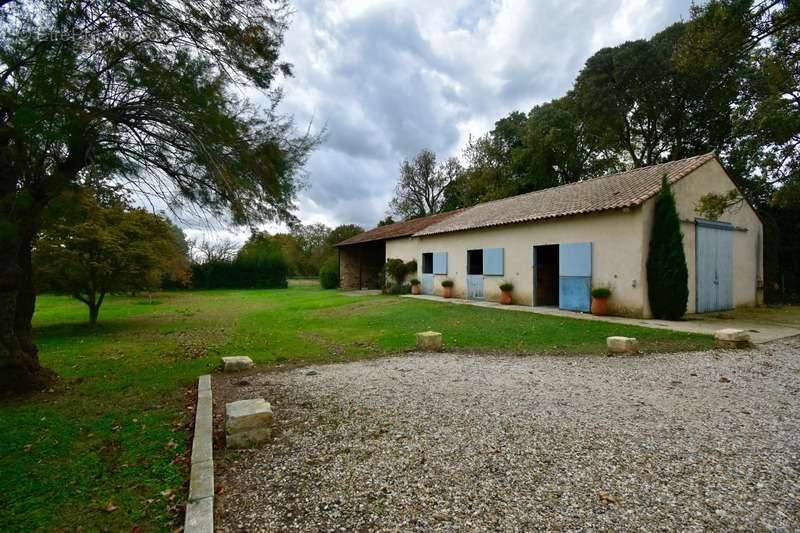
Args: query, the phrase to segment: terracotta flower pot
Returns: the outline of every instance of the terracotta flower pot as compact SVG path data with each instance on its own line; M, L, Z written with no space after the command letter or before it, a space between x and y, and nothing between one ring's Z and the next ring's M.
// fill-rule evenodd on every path
M608 298L604 298L592 297L591 308L591 313L595 315L604 316L608 314Z
M506 305L510 304L512 301L512 291L501 291L501 295L500 302L501 304Z
M417 295L421 294L421 288L420 284L415 284L411 286L411 293L415 295Z
M446 298L451 298L452 296L452 287L443 287L443 297Z

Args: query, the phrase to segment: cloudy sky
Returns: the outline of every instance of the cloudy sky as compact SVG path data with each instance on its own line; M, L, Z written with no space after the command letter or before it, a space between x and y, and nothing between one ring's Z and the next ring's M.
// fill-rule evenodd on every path
M294 77L283 82L286 91L283 110L294 115L299 126L327 127L327 141L314 152L307 165L308 187L299 195L297 216L305 223L321 222L333 226L343 223L356 223L369 228L385 215L401 161L414 156L422 148L431 148L441 157L458 156L467 138L488 132L496 120L515 110L528 111L533 105L564 95L587 58L600 48L651 35L675 21L687 18L691 0L295 0L293 22L286 36L283 58L294 65ZM223 232L241 241L247 232Z

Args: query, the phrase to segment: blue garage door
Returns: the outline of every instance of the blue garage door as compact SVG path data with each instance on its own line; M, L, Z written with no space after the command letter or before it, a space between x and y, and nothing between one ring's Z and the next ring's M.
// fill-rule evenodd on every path
M589 312L591 305L590 295L592 270L592 243L587 243L559 244L559 308L567 310Z
M732 286L732 244L733 226L727 223L696 220L696 272L697 312L701 313L733 309Z

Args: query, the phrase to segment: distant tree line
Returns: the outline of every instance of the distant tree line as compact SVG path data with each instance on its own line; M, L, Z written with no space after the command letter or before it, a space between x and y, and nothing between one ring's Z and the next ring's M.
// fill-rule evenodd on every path
M327 264L327 279L335 279L338 285L338 263L335 244L363 231L361 227L351 224L341 225L333 229L323 224L308 225L294 224L288 233L279 233L272 235L267 232L253 232L239 251L231 241L222 240L193 242L192 286L196 288L263 288L286 287L288 277L318 277Z
M789 0L715 0L692 7L691 20L674 24L650 38L601 49L588 59L568 94L524 112L516 111L497 121L489 133L469 140L459 161L436 162L436 155L427 150L401 164L400 177L389 211L403 220L586 179L609 172L650 165L715 151L743 192L744 198L732 190L705 197L698 213L711 219L747 200L755 206L765 223L765 270L768 298L775 300L783 290L800 297L800 241L793 237L800 232L800 15L800 2Z

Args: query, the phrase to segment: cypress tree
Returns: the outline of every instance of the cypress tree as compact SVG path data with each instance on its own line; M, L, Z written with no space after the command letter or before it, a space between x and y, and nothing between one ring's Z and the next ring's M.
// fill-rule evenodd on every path
M688 296L688 271L683 246L683 237L680 227L680 220L677 212L675 200L669 184L664 176L661 190L656 199L648 259L647 263L648 297L652 313L657 318L676 320L682 317L686 312Z

